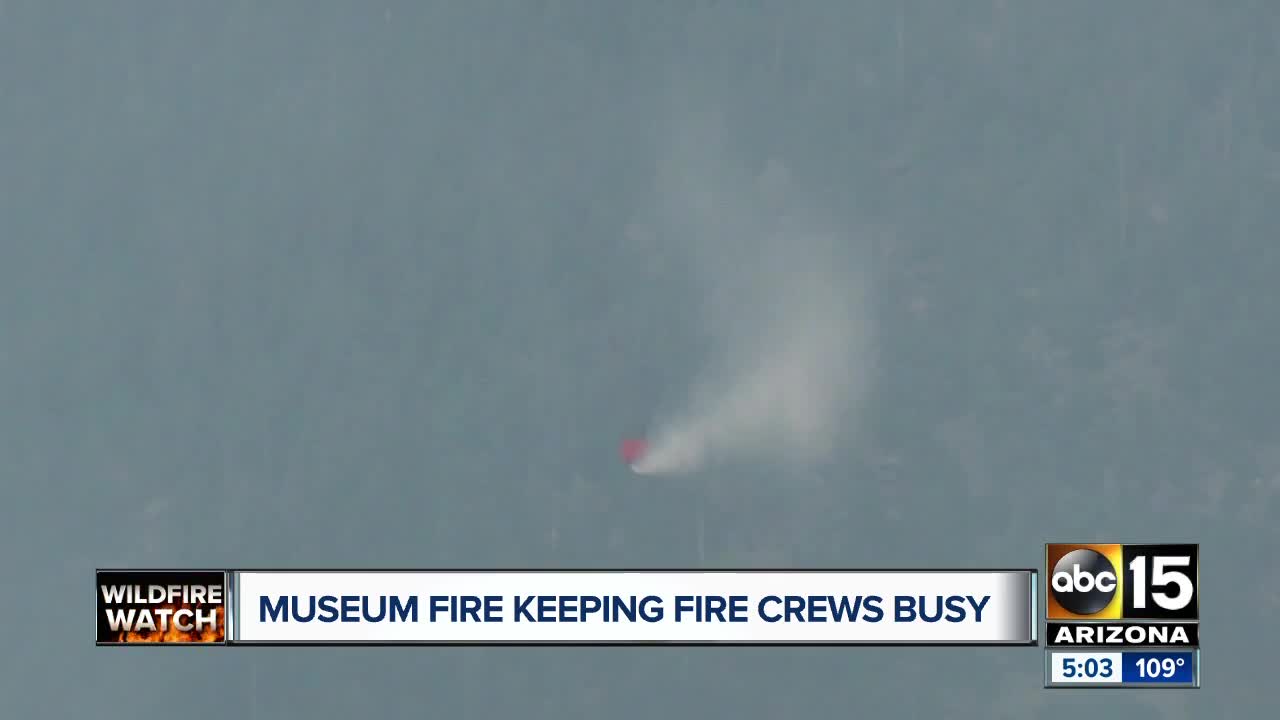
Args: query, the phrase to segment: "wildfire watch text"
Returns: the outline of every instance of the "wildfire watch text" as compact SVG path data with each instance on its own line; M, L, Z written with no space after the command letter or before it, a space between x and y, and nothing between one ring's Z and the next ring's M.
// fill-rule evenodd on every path
M216 606L223 604L223 588L219 585L193 585L189 584L153 585L104 585L99 588L105 605L103 609L112 632L134 633L167 632L172 628L182 632L201 632L218 628L218 613L216 607L198 607L202 605Z

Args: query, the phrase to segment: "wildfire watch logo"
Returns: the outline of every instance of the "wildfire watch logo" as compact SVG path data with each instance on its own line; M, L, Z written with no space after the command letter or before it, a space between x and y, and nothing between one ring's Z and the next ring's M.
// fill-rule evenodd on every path
M130 570L120 571L100 570L96 572L97 645L195 645L224 644L226 640L226 574L220 571L170 571Z
M1046 569L1048 577L1047 620L1088 620L1198 620L1198 545L1047 544L1046 549Z

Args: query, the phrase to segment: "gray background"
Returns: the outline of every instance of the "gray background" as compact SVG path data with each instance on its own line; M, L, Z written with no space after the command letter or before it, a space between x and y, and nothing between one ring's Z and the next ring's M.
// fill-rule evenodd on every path
M1276 391L1280 197L1280 14L1275 3L1061 2L451 2L1 2L0 24L0 551L4 564L1 692L7 717L498 717L804 716L992 718L1269 716L1274 665L1259 642L1278 605L1274 512L1280 484ZM571 649L124 651L91 647L89 576L95 566L1038 565L1043 541L1091 539L1203 542L1206 687L1198 692L1041 691L1041 650ZM678 240L646 244L632 231L651 207L672 87L683 83L726 120L733 162L758 171L780 163L813 206L877 235L877 375L862 431L802 494L780 477L720 470L680 483L639 482L616 461L616 441L642 427L699 363L697 333L680 322L693 289L676 269ZM692 507L707 513L703 547L694 540Z

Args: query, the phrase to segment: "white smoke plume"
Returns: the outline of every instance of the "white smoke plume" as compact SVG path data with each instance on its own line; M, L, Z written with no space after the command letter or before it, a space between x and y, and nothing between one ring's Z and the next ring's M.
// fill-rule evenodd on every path
M839 445L852 441L857 409L873 365L869 270L859 265L858 237L819 223L789 185L786 171L776 163L759 175L729 171L712 144L687 136L668 160L660 177L667 236L689 248L694 280L705 301L703 312L690 313L706 332L712 352L702 375L692 381L683 411L657 422L649 435L650 450L632 467L638 474L683 475L723 461L804 464L824 462ZM703 141L719 136L704 133Z

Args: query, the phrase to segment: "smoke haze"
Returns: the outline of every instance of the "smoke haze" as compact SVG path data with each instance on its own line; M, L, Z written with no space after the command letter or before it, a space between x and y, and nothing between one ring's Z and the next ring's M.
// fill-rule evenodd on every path
M683 133L660 171L662 206L671 239L688 251L692 277L703 307L689 315L700 323L710 350L702 373L692 380L682 409L657 421L650 434L651 449L633 468L640 474L683 474L723 462L821 463L839 443L848 441L873 363L868 269L859 265L858 238L819 220L791 185L786 169L775 162L758 174L733 168L717 143L725 132Z

